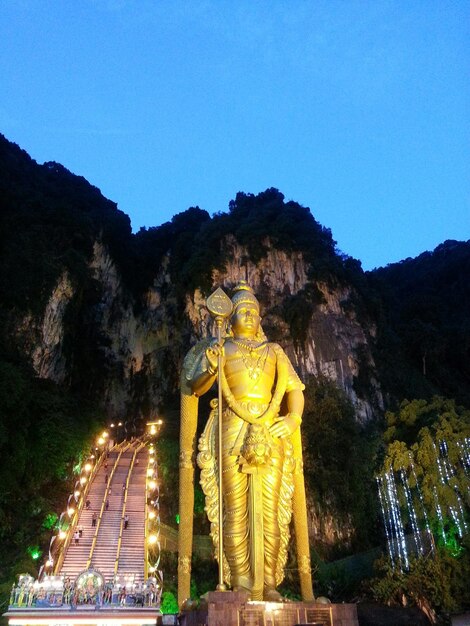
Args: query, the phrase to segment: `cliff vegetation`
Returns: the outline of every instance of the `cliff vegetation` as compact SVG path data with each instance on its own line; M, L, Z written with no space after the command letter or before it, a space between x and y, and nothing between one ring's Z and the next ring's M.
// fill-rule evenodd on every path
M178 374L186 350L212 330L204 299L218 284L229 288L242 278L252 283L263 307L263 326L271 339L280 342L307 384L304 422L305 464L311 531L319 562L349 556L385 543L374 477L395 449L419 444L419 430L426 425L424 406L434 406L434 416L447 413L448 405L435 405L435 396L455 405L454 427L466 433L470 403L470 242L447 241L432 251L371 272L363 272L360 262L339 251L329 229L319 224L308 208L288 200L274 187L258 194L238 192L226 210L211 216L200 207L192 207L163 224L132 233L129 218L84 179L56 163L37 164L22 150L0 135L0 488L0 579L9 582L17 568L34 572L33 548L44 546L48 514L60 509L73 476L73 467L101 421L122 418L128 435L137 433L146 419L158 414L166 418L163 474L170 480L174 470L178 429ZM413 406L421 417L410 420L389 417L403 414L403 406ZM324 589L334 588L343 574L328 575L324 569ZM206 531L198 492L196 517L200 532ZM174 505L163 498L169 524L174 524ZM468 601L460 594L460 605ZM351 588L344 595L357 593Z

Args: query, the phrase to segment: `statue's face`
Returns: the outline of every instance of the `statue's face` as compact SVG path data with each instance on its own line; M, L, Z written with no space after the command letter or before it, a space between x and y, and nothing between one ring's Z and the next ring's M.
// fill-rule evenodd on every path
M259 329L260 321L261 320L258 307L253 303L243 303L238 306L232 316L231 321L232 330L235 337L254 337Z

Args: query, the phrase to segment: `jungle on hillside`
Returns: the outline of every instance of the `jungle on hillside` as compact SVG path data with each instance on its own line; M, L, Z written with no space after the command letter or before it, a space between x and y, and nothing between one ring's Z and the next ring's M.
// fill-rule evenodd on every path
M470 242L447 241L418 257L364 273L359 261L338 250L331 231L318 223L310 211L272 187L258 195L238 191L227 209L213 216L194 206L164 224L132 232L129 218L85 180L56 163L37 164L23 150L0 135L0 588L3 610L15 575L26 572L36 575L52 529L74 478L74 469L100 428L116 416L125 420L127 437L137 433L151 415L166 416L161 442L162 459L161 521L176 528L179 513L174 495L174 472L178 462L179 373L184 355L205 329L193 304L214 290L214 277L225 278L228 271L265 272L274 257L288 260L296 290L261 280L258 296L266 311L262 324L271 338L291 350L306 385L306 406L303 419L304 459L316 594L335 600L417 605L430 620L446 620L451 613L470 608L470 474ZM195 598L212 587L214 564L195 554L193 590ZM295 555L291 554L282 591L288 597L299 597ZM200 536L209 533L199 485L195 496L195 529ZM176 562L172 552L164 555L166 593L176 592ZM311 355L312 336L328 357ZM343 375L346 349L353 363ZM313 335L316 320L322 321L321 334Z

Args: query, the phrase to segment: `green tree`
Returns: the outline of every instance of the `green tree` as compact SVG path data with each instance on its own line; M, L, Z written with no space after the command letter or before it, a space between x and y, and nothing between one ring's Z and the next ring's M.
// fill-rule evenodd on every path
M438 549L437 553L432 556L411 560L409 569L405 571L393 566L388 558L383 557L375 563L376 575L367 585L370 592L375 601L385 604L405 605L410 604L418 606L434 623L438 618L441 623L448 623L448 615L452 612L467 610L470 606L470 590L468 583L470 572L470 543L467 536L465 540L465 551L458 559L454 558L444 549Z
M435 397L429 402L423 400L403 401L398 412L390 412L386 414L387 428L383 437L387 445L382 471L405 472L411 488L419 487L428 515L432 518L437 516L436 506L438 502L445 518L451 520L450 510L459 511L462 503L467 517L470 509L469 491L470 487L470 477L463 457L466 441L470 435L470 410L457 405L454 400ZM440 537L445 530L446 519L441 522Z
M304 450L304 471L307 489L320 513L320 519L329 513L337 522L339 527L348 528L352 537L349 545L338 543L333 552L338 557L355 549L363 550L373 545L378 525L378 506L373 476L379 439L373 426L362 427L356 420L354 408L343 390L327 379L310 377L307 381L305 394L306 402L302 425L302 435Z
M470 411L456 404L454 400L435 397L430 401L421 400L403 401L398 411L386 413L387 428L383 437L387 445L381 471L395 477L404 532L411 532L410 497L421 531L428 523L434 536L434 543L424 556L409 558L409 568L385 558L377 564L379 576L371 582L375 598L380 601L402 603L406 599L422 608L430 618L435 612L444 613L470 606L470 591L467 583L470 569L470 536L468 532L470 479L465 452L468 456L468 439L470 435ZM408 496L403 486L405 480L409 487Z
M160 607L163 614L177 614L179 611L177 600L173 592L168 591L164 591L162 595L161 607Z

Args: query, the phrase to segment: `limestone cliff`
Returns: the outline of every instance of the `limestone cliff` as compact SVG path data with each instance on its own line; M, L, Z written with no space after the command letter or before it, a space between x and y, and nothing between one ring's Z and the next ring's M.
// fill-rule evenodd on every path
M106 372L99 372L103 382L101 400L110 418L129 417L129 412L146 417L166 407L169 398L177 395L178 373L182 358L192 343L212 332L212 323L205 305L205 295L198 289L186 294L184 311L179 311L177 297L167 269L168 261L166 256L156 274L152 287L148 289L139 308L124 285L115 263L105 245L95 240L89 268L98 289L99 296L90 309L80 311L92 327L92 336L98 339ZM302 377L322 375L334 381L344 389L356 408L357 418L363 422L371 418L383 407L380 388L375 378L371 379L373 392L370 397L359 397L354 387L354 380L365 361L373 374L374 366L369 343L374 336L375 328L372 322L366 327L361 324L351 306L352 288L345 286L332 288L325 283L315 283L321 298L312 311L303 340L296 341L283 313L291 298L303 293L309 285L308 266L300 252L289 254L270 247L265 257L257 263L250 261L245 248L230 237L224 241L228 258L224 270L213 271L212 287L223 286L227 291L241 280L248 280L261 302L265 329L270 337L281 343ZM75 293L69 278L64 272L50 295L42 318L24 320L21 333L28 327L30 359L38 376L61 382L70 377L74 359L73 353L66 357L63 350L65 312ZM75 333L77 329L71 328L67 332Z
M39 377L49 379L59 383L64 382L67 376L67 361L63 348L65 331L64 318L67 307L75 293L68 274L65 270L51 292L42 316L36 317L30 313L25 316L17 328L17 335L30 357L32 366Z
M246 280L252 286L262 305L263 324L270 336L280 342L302 377L322 375L334 381L343 388L355 406L358 420L365 422L384 408L378 379L373 375L374 365L369 343L374 337L376 330L372 320L365 329L358 320L354 310L351 305L352 287L340 287L333 289L324 283L314 283L322 297L322 302L317 305L310 317L302 345L296 345L287 322L278 312L288 305L289 298L303 292L309 283L308 266L301 253L295 252L289 255L273 248L265 241L270 251L257 265L250 261L247 250L230 238L225 243L229 250L230 261L226 262L224 272L217 271L213 273L213 288L223 285L228 291L241 280ZM210 326L210 319L200 291L187 298L186 311L197 336L205 336ZM371 378L372 396L360 399L354 389L354 378L359 375L360 361L367 363Z
M111 420L123 419L129 434L138 431L142 421L157 414L165 418L166 434L175 435L178 427L179 373L184 355L195 342L212 333L212 324L204 302L217 285L229 291L242 278L252 285L261 303L264 329L268 337L282 345L308 386L316 419L305 443L311 454L305 456L310 480L309 509L312 536L318 544L353 543L355 530L365 527L366 534L374 525L370 509L357 494L373 492L373 448L368 437L373 428L361 428L357 425L373 425L384 409L383 393L388 406L406 397L425 398L436 392L468 402L470 395L468 364L468 277L470 243L446 242L434 252L366 275L357 261L338 252L331 231L317 222L310 211L272 188L256 195L238 192L225 213L209 214L196 206L173 217L170 222L132 234L129 218L94 187L56 163L36 164L26 153L0 135L0 346L2 371L17 373L38 387L77 406L78 421L85 420L83 406L90 408L89 419L99 403ZM331 395L326 398L324 432L331 445L327 454L317 443L322 401L310 377L324 377L346 392L355 412L334 385L323 384L319 392L336 394L338 412L331 411ZM360 478L350 468L334 451L341 449L362 472ZM346 484L343 510L334 496L339 484ZM40 405L32 423L31 433L42 419ZM352 431L358 439L354 454L350 445ZM339 432L346 433L340 445L334 446ZM343 430L345 415L351 428Z

